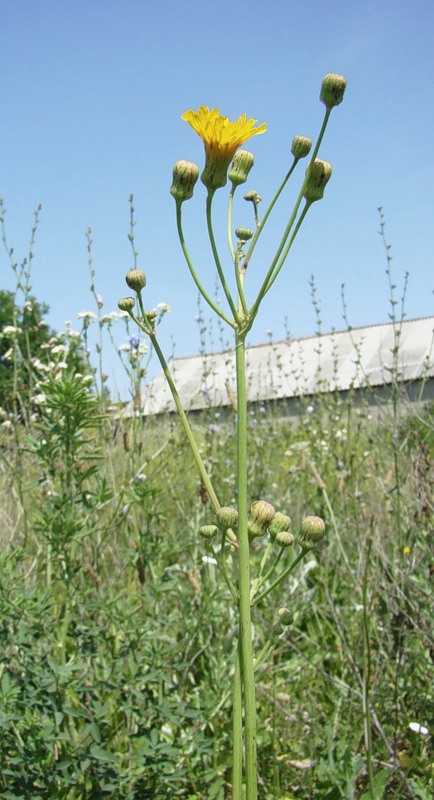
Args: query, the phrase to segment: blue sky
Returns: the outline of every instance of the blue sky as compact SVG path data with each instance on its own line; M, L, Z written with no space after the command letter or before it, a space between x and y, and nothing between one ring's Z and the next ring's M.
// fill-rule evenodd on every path
M224 0L220 2L156 0L3 0L0 39L1 150L0 193L7 209L7 234L17 259L25 257L35 206L43 204L32 276L33 294L50 305L49 322L59 331L81 311L95 308L90 294L85 232L91 226L97 290L103 296L105 313L117 308L118 299L128 293L123 276L132 263L129 241L129 193L134 193L137 222L135 232L140 266L147 274L146 306L165 301L172 309L160 328L165 351L187 356L198 351L197 293L183 261L176 234L174 202L169 193L173 163L182 157L203 165L203 143L180 117L185 110L208 104L233 119L242 113L268 123L268 132L245 145L255 154L255 166L244 189L255 188L262 196L264 209L291 162L290 145L296 133L316 137L324 111L318 97L322 77L329 72L344 73L349 83L343 104L334 110L320 155L332 163L334 171L323 201L313 206L284 270L262 308L249 342L266 342L268 329L276 340L285 336L285 321L294 338L315 332L315 315L310 301L309 278L314 273L324 331L343 327L340 287L345 282L349 317L354 326L385 322L390 309L377 206L384 208L398 298L406 270L410 273L406 310L408 318L433 314L434 58L432 48L434 6L430 0L368 0L364 2L268 0ZM205 188L198 184L194 199L184 206L186 235L191 254L210 293L214 293L214 270L205 233ZM302 167L269 223L265 244L249 267L247 293L251 299L284 226L304 171ZM9 288L14 284L5 254L0 252L0 287ZM252 225L248 204L240 200L234 214L235 225ZM217 224L224 226L225 189L217 197ZM111 376L116 373L114 354L107 350L105 369ZM219 347L217 330L208 337ZM122 391L122 377L113 378Z

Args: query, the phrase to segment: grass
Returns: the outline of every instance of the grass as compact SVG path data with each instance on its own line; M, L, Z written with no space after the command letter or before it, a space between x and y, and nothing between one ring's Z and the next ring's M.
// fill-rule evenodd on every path
M85 395L78 401L83 383L63 374L44 414L29 428L3 429L2 494L4 498L0 582L2 656L0 671L2 797L45 798L219 798L230 797L230 748L231 666L236 645L236 621L225 585L216 580L216 566L197 530L209 520L210 507L191 466L191 457L178 426L124 421L127 430L114 433L114 421ZM267 598L254 609L255 653L266 644L280 604L290 606L295 623L280 636L273 654L261 665L258 676L259 756L259 794L265 798L428 798L432 784L430 739L410 731L411 721L428 727L434 711L430 675L433 651L429 595L434 436L430 409L414 412L400 405L399 414L372 420L368 410L353 408L351 399L329 396L310 399L299 419L291 424L269 408L249 424L249 499L265 496L296 519L314 510L327 520L327 539L281 588L276 599ZM215 490L230 499L235 493L234 419L210 428L207 417L195 423L202 453L211 471ZM82 407L61 437L57 436L56 402ZM123 433L140 440L140 465L135 451L125 451ZM257 564L264 555L263 539L257 539L252 561ZM400 493L396 493L396 468L400 473Z

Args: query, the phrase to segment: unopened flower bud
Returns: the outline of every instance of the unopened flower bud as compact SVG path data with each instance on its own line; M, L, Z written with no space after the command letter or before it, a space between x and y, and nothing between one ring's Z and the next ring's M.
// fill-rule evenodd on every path
M332 168L329 162L317 159L310 166L308 169L308 177L304 195L307 201L311 203L323 198L325 187L331 176L332 172Z
M291 523L290 517L280 512L276 512L273 519L268 527L268 531L270 535L274 540L277 534L283 531L289 531Z
M291 152L296 159L300 159L305 157L309 154L312 144L312 140L308 137L296 135L292 142L291 148Z
M180 160L175 163L173 170L173 180L170 192L177 202L182 202L189 199L193 196L193 190L199 176L199 169L196 164L184 160Z
M146 316L149 322L152 324L156 321L158 314L158 312L154 309L150 309L152 310L146 311Z
M323 519L317 516L308 516L303 519L300 533L299 542L302 547L310 548L314 546L323 538L325 531L325 523Z
M237 238L240 242L245 242L249 240L253 237L253 232L251 229L245 228L238 228L235 230L235 234Z
M246 182L249 173L254 164L254 157L251 152L244 150L240 150L235 153L228 176L233 185L236 186Z
M247 525L248 535L250 540L251 540L257 537L263 536L266 532L265 526L256 521L249 519Z
M278 619L282 627L286 627L290 626L294 620L294 616L292 612L287 607L283 607L278 610Z
M245 193L243 197L245 201L251 202L255 204L255 205L259 204L260 201L261 203L262 197L255 191L257 190L249 190L249 191Z
M141 270L136 269L132 269L128 271L125 277L126 282L129 288L138 293L145 287L146 283L146 277L145 273Z
M291 532L287 531L282 531L276 534L275 540L277 544L284 548L292 546L294 544L295 538Z
M135 304L135 299L132 297L127 297L120 299L118 302L118 308L123 311L129 312L130 311L134 308Z
M275 508L271 504L263 500L259 500L252 503L250 510L250 519L255 522L256 522L265 527L268 527L275 515Z
M200 535L206 539L209 540L213 538L218 532L218 527L215 525L203 525L199 530Z
M237 527L238 521L238 512L236 508L230 507L220 507L216 514L217 518L217 523L221 531L226 531L230 528L233 529Z
M347 83L346 79L340 75L331 73L325 76L322 82L320 96L320 100L329 108L339 105L343 99Z

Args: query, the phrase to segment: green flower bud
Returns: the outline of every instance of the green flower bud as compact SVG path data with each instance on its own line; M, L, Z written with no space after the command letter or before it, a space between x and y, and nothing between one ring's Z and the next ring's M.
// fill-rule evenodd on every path
M200 535L205 538L205 539L210 540L218 533L218 527L215 525L203 525L199 530Z
M182 202L189 199L193 196L193 190L199 176L199 170L196 164L185 160L181 160L176 162L173 169L173 180L170 192L177 202Z
M261 203L262 197L255 191L257 190L251 190L247 192L246 192L243 197L246 201L254 203L255 205L259 204L260 201Z
M290 517L280 512L276 512L273 519L268 527L268 531L270 535L274 540L277 534L283 531L289 531L291 523Z
M277 544L284 548L292 546L294 544L295 538L291 532L287 531L282 531L276 534L275 540Z
M217 519L217 523L220 530L224 532L228 530L229 528L234 529L238 526L238 512L236 508L230 507L222 507L216 512Z
M250 510L250 519L255 522L256 522L265 527L269 525L273 519L276 513L274 507L269 503L265 501L259 500L252 503Z
M324 520L317 516L308 516L303 519L300 532L299 544L307 549L314 547L323 537L325 532L325 524Z
M135 304L135 299L132 297L127 297L120 299L118 302L118 307L120 310L129 312L134 308Z
M312 144L312 140L308 137L296 135L292 141L291 152L295 158L300 159L305 157L309 154Z
M292 624L294 620L294 616L292 612L287 607L283 607L278 610L278 621L282 627L287 627Z
M263 536L266 532L265 526L256 521L249 519L247 525L248 533L250 541L251 540L257 537Z
M325 76L322 82L320 96L320 100L329 108L339 105L343 99L347 83L346 79L340 75L331 73Z
M251 229L245 228L237 228L235 231L235 235L239 241L244 243L249 240L253 237L253 232Z
M240 150L235 153L228 176L233 185L236 186L246 182L249 173L254 164L254 157L251 152L244 150Z
M128 271L125 277L126 282L129 288L138 293L146 286L146 277L145 273L141 270L136 269L132 269Z
M323 198L325 187L331 176L332 172L332 167L328 162L316 159L308 169L308 178L304 194L307 201L311 203Z

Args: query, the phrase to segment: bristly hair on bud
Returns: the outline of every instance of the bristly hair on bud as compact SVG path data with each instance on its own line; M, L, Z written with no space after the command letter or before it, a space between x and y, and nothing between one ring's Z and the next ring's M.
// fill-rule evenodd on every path
M175 163L173 170L173 180L170 192L177 202L181 203L188 199L192 198L194 188L199 176L199 168L192 162L181 160Z
M324 161L320 159L316 159L308 168L307 173L307 181L304 196L309 203L317 201L323 198L325 187L331 176L332 172L332 168L329 162Z
M120 299L118 302L118 308L123 311L130 312L134 308L135 304L135 299L132 297L127 297Z
M312 140L311 138L299 135L296 135L292 142L291 148L291 152L295 159L300 159L305 157L309 154L312 144Z
M329 109L340 104L342 102L347 84L346 79L341 75L330 73L325 76L322 82L320 95L320 99Z
M228 176L234 187L246 182L249 173L254 164L254 157L251 152L244 150L240 150L235 153Z
M125 277L126 282L129 288L138 293L146 286L146 277L145 273L141 270L136 269L132 269L128 271Z

